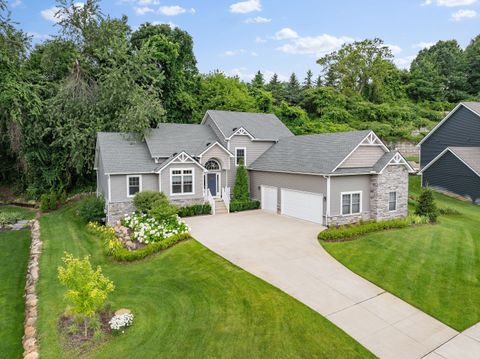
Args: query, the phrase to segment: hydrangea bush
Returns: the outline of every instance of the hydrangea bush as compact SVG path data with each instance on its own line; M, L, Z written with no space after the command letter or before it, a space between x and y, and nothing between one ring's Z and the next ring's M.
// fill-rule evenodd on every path
M132 325L134 317L133 314L129 313L126 313L122 314L113 316L111 320L109 322L110 327L112 330L119 331L123 329Z
M123 225L130 228L133 232L132 235L133 239L146 244L161 241L172 236L183 233L187 233L191 230L186 223L182 221L180 217L176 215L161 221L146 214L142 213L134 213L130 215L126 215L123 220Z

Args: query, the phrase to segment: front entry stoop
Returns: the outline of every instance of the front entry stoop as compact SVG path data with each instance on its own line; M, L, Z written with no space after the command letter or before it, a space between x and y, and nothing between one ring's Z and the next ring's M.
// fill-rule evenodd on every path
M215 213L216 215L220 214L224 214L228 213L228 210L225 205L222 199L219 199L215 200Z

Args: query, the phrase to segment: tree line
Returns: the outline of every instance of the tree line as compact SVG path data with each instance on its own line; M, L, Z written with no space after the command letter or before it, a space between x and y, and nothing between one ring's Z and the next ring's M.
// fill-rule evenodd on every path
M310 69L300 80L294 72L287 81L281 81L276 73L267 81L259 70L249 83L217 71L206 74L199 73L193 49L193 39L186 31L163 24L157 25L146 23L133 31L129 25L127 17L113 18L103 13L97 0L87 0L82 7L76 6L73 0L58 0L59 33L47 40L32 46L30 37L10 19L5 0L0 0L0 182L14 182L19 191L34 199L53 189L62 190L95 183L94 163L95 137L98 131L132 132L140 135L163 122L198 123L207 109L265 112L274 112L295 134L301 134L371 128L386 140L402 138L416 140L460 100L478 100L480 92L480 36L475 37L464 50L455 40L440 41L431 47L420 51L408 70L400 70L394 65L391 50L379 39L368 39L347 44L316 61L322 73L315 79Z

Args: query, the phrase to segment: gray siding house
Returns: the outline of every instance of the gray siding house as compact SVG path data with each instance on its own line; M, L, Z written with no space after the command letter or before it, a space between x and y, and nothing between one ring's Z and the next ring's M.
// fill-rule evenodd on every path
M429 186L434 189L444 192L449 192L469 199L475 203L480 202L480 102L461 102L419 143L420 149L420 159L421 169L419 173L422 177L422 186Z
M260 201L262 210L294 217L324 225L351 223L364 219L385 219L406 216L408 197L408 173L414 171L397 151L390 151L371 130L341 133L294 136L274 114L264 114L220 111L207 111L200 125L164 123L148 132L143 141L127 133L97 133L95 167L97 174L97 192L106 198L107 223L113 224L124 215L134 210L132 200L136 192L147 190L163 191L171 201L180 205L209 202L213 208L224 205L228 208L238 164L243 160L249 172L251 197Z

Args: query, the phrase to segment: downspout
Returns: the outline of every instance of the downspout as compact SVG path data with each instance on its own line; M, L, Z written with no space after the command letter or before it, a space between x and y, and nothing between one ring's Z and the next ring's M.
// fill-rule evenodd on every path
M327 186L326 203L326 207L325 222L325 226L328 226L328 220L330 216L330 195L331 181L331 177L329 176L325 176L327 180Z

